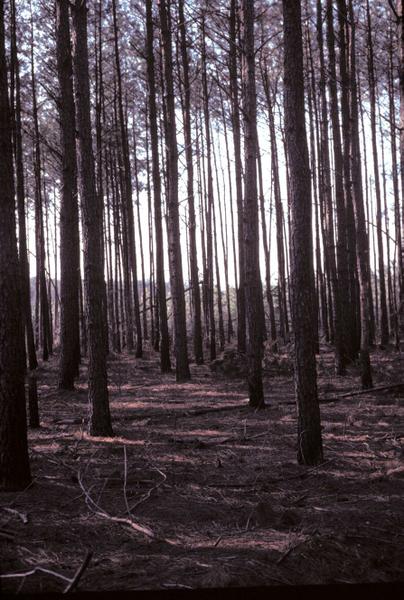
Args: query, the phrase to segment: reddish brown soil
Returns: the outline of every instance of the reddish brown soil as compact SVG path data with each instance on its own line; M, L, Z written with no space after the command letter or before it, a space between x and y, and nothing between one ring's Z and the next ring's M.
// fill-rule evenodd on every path
M28 572L39 565L71 578L90 548L94 554L79 584L79 590L127 590L356 582L387 582L404 580L404 393L374 392L321 405L325 462L315 469L296 465L295 411L291 376L273 374L265 379L267 409L256 413L247 407L245 381L211 374L208 367L192 367L192 383L176 385L173 375L161 376L155 355L139 361L127 356L110 361L110 393L115 435L113 439L90 439L85 432L87 408L84 366L77 391L70 393L56 391L56 358L39 369L41 429L29 432L33 485L21 494L0 494L1 574ZM319 360L319 387L322 398L358 388L358 375L354 368L346 378L336 378L332 372L332 356L326 352ZM62 590L67 583L50 574L36 573L23 578L2 578L3 591L41 592ZM376 385L404 379L404 358L394 353L374 356ZM130 521L151 531L152 538L131 527Z

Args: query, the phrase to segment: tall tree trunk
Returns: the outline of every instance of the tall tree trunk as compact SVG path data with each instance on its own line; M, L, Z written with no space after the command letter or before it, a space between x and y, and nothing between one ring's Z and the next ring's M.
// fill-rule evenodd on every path
M103 200L96 194L95 179L95 172L91 128L87 28L87 9L86 0L79 0L72 6L73 16L73 60L75 87L76 117L78 140L78 165L84 244L85 293L86 309L86 319L89 355L88 376L88 392L90 415L89 430L91 436L113 436L109 406L107 380L105 328L103 304L104 279L103 250Z
M146 287L145 272L144 257L143 238L141 222L140 207L140 188L138 168L137 148L135 126L135 118L133 118L133 155L135 179L136 207L139 242L140 257L141 265L142 287L142 315L143 335L145 339L148 339L147 307L146 296Z
M240 111L238 85L238 51L237 20L237 0L231 0L230 5L229 36L230 43L229 58L229 71L231 104L233 137L235 170L237 213L237 218L238 224L237 228L238 248L239 270L239 286L237 292L238 328L237 330L238 348L239 352L246 352L246 318L245 295L245 269L244 246L243 217L242 169L241 154L241 140Z
M399 129L400 133L399 147L400 151L400 172L401 194L404 199L404 0L401 0L400 4L398 25L399 29L398 35L399 39L399 50L400 54L399 63L399 84L400 106L400 125ZM402 342L404 338L404 250L404 243L399 249L401 256L400 262L402 266L400 282L399 324L400 326L400 341ZM402 233L404 230L404 202L402 202L401 212Z
M367 10L367 39L368 61L368 72L370 103L370 113L373 161L375 191L376 199L376 227L377 239L378 261L380 304L380 344L382 348L388 344L389 340L389 331L386 288L384 260L383 238L382 229L382 209L379 165L377 145L376 120L376 87L373 48L373 42L369 0L367 0L366 8Z
M359 138L359 125L357 89L355 24L352 4L352 0L348 0L350 28L350 93L351 101L350 105L351 113L351 176L355 216L358 274L360 290L361 330L360 362L361 366L361 380L363 390L372 386L372 379L369 350L370 344L370 289L369 244L366 229L362 184L360 147Z
M214 198L213 183L212 160L212 147L210 125L209 97L206 58L205 29L205 17L203 14L201 27L202 45L201 53L202 71L203 109L205 131L206 153L206 209L205 213L207 258L206 283L209 317L209 337L210 359L212 362L216 357L216 331L214 305L214 267L213 234L213 206Z
M391 147L393 188L394 200L394 212L395 232L398 279L398 283L399 301L400 299L400 292L404 276L403 269L402 253L400 250L402 247L402 234L400 212L400 199L398 169L396 132L396 124L395 101L393 71L393 46L392 33L390 29L389 52L388 82L389 100L390 145ZM396 307L394 313L395 331L396 335L395 344L397 349L399 349L400 340L399 323L399 315Z
M0 227L0 404L0 490L10 492L24 489L31 481L28 451L24 380L25 373L24 354L24 330L21 312L19 277L15 277L20 268L18 261L16 233L13 174L12 143L12 115L9 107L4 25L4 1L0 0L0 187L0 208L1 212Z
M52 347L51 332L49 318L49 301L47 289L45 270L45 238L44 233L43 210L42 182L41 171L41 152L39 130L38 115L34 61L34 42L33 15L31 9L31 83L34 131L34 167L35 189L35 217L36 239L36 272L37 286L40 322L40 333L39 337L42 345L42 357L44 361L48 360L49 356L52 352Z
M15 138L14 145L16 172L16 190L17 200L18 222L19 260L21 271L22 283L21 291L22 305L25 327L26 345L29 369L34 370L38 365L35 348L31 306L31 293L27 242L26 219L25 188L23 158L22 135L21 112L20 75L17 42L16 19L16 13L15 0L11 0L11 49L13 74L15 81L15 107L12 108L14 123L14 132Z
M277 252L278 274L278 299L279 321L279 335L284 342L289 331L289 326L287 306L286 281L285 272L285 257L283 227L284 221L284 213L282 204L279 173L278 153L275 129L275 123L273 107L273 102L271 94L268 71L266 65L262 71L262 77L267 106L270 139L271 155L271 163L275 208L275 217Z
M298 416L298 462L304 464L318 464L323 459L319 405L317 394L317 383L313 329L314 325L314 312L312 308L314 281L312 243L311 202L311 187L310 170L305 125L303 69L303 56L300 0L283 0L284 58L284 89L285 131L289 171L291 219L291 267L292 289L292 314L295 343L295 385Z
M351 122L349 101L348 48L348 27L346 15L346 5L345 0L337 0L339 29L338 33L339 51L339 76L341 83L341 118L343 149L343 176L345 199L348 263L349 313L347 320L347 331L349 335L347 342L348 357L352 361L357 357L360 345L360 318L357 265L356 256L356 233L352 194L352 185L350 173L350 154Z
M327 24L327 42L329 62L329 75L328 79L330 99L330 108L333 139L334 167L335 199L337 223L337 243L336 247L337 257L337 277L339 293L340 311L340 331L342 368L339 374L344 374L344 369L349 361L348 351L347 347L349 314L349 295L347 291L349 287L349 274L347 240L347 230L343 174L343 161L338 103L335 46L335 39L333 13L332 0L327 0L326 20Z
M196 364L203 364L203 345L201 315L201 303L197 255L196 234L196 222L194 192L194 176L192 143L191 126L191 86L189 76L189 64L183 0L179 0L178 7L179 24L181 45L181 55L183 79L184 88L183 92L184 100L184 132L185 150L187 169L187 181L189 242L191 282L194 311L193 318L193 339L195 360Z
M151 154L152 158L152 172L154 203L155 231L155 238L157 302L159 312L160 338L160 367L162 372L169 372L171 368L169 349L169 340L167 314L166 294L164 272L164 258L162 216L162 202L161 189L160 166L158 143L155 72L155 65L153 45L153 25L152 4L151 0L146 0L147 53L148 98Z
M264 399L262 379L262 345L263 341L262 328L262 291L259 266L259 228L257 178L257 145L255 65L254 34L254 22L255 8L253 0L242 0L241 5L242 32L243 40L242 72L243 96L245 172L244 183L244 248L245 290L246 310L248 329L248 341L247 345L248 369L249 405L257 408L264 408Z
M325 217L324 221L325 241L325 251L327 259L331 292L332 308L331 312L335 347L335 367L337 375L341 375L345 373L344 342L341 333L341 316L340 293L338 285L335 251L335 243L331 178L330 155L328 137L328 111L326 95L326 78L323 39L321 0L317 1L317 36L320 60L320 80L319 84L320 92L320 131L321 135L320 146L321 152L319 158L320 164L321 186L320 190L324 200Z
M70 42L69 9L67 0L56 0L56 29L57 51L57 66L59 85L59 94L58 103L60 123L62 156L61 163L61 176L62 182L60 216L60 253L61 275L61 319L60 340L59 387L65 389L74 389L74 378L78 375L80 351L79 328L79 278L80 272L79 225L76 160L74 99L73 92L71 47Z
M263 184L262 163L258 139L257 140L257 160L258 174L259 194L258 192L260 209L263 246L265 263L265 291L268 304L270 325L271 351L275 353L278 351L277 342L277 338L274 307L271 284L270 261L270 235L268 241L265 207L265 202Z
M135 239L131 171L129 153L128 136L126 126L126 120L124 115L123 106L122 81L118 40L118 30L116 4L116 0L113 0L112 6L114 29L114 40L115 62L117 81L117 94L121 150L122 150L124 181L122 202L126 220L127 238L128 264L132 278L134 310L137 340L136 345L136 357L140 358L143 352L142 345L142 334L139 303L137 269ZM129 330L133 323L127 322L129 341L131 342L132 338L132 332ZM128 315L131 315L129 302L127 303L128 309ZM130 343L127 348L131 350Z
M173 79L170 0L159 0L159 9L161 30L163 69L166 97L165 96L166 112L165 130L167 154L167 176L168 180L167 199L168 225L168 240L170 275L170 283L174 317L176 368L176 381L190 380L190 373L188 360L185 303L180 240L179 206L178 197L178 154L175 115L174 90Z
M317 114L316 101L314 89L314 73L309 30L307 27L307 37L308 57L310 76L310 83L307 87L309 122L309 142L310 154L309 158L312 175L312 183L315 219L313 236L315 248L314 252L316 268L315 270L314 325L315 347L316 354L319 354L319 327L321 322L322 333L327 341L329 339L324 280L322 265L319 219L319 204L318 197L316 147L318 148L318 139L318 128L314 126L315 119L313 112Z

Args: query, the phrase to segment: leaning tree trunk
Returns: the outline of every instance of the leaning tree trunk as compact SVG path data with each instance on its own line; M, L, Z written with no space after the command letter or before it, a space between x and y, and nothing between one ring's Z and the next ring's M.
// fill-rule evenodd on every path
M317 387L314 334L314 314L312 303L314 291L311 202L311 179L305 125L303 67L303 56L300 0L283 0L284 58L284 89L285 131L289 170L289 186L291 214L291 268L292 290L292 314L295 343L294 361L295 365L295 384L298 418L298 462L304 464L318 464L323 459L319 404L317 394Z
M264 408L264 399L262 379L262 350L263 336L261 283L259 265L259 229L258 206L257 177L257 146L255 65L254 38L254 0L242 0L241 6L243 41L243 65L242 72L244 128L245 135L244 146L245 159L244 194L244 214L245 294L248 331L247 353L248 359L248 371L249 405L257 408Z
M61 319L60 340L59 387L65 389L73 389L75 378L78 374L80 354L79 323L79 285L80 263L79 232L75 132L75 114L72 75L72 64L69 19L69 9L67 0L56 0L56 9L57 66L59 85L59 100L58 104L60 123L62 156L61 161L61 176L62 182L60 216L60 253L61 275Z
M0 208L1 212L0 227L0 399L0 491L15 491L24 489L31 481L28 452L24 380L25 375L24 352L24 329L21 314L19 279L16 275L19 271L16 234L11 134L12 130L12 117L9 105L4 28L4 1L0 0L0 187Z
M73 57L76 103L78 146L78 169L80 177L80 191L84 245L85 294L89 358L88 375L88 393L90 413L89 431L92 436L113 436L109 407L107 377L105 328L103 303L104 293L103 220L103 208L102 199L97 195L95 185L95 172L91 128L87 30L87 9L86 0L77 0L73 8Z

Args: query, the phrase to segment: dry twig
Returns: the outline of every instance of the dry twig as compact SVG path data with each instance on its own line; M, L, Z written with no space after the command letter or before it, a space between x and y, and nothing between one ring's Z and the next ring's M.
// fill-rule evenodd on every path
M132 518L116 517L108 513L97 504L90 495L84 486L81 476L80 469L78 472L78 482L85 496L87 505L94 514L103 518L128 526L133 530L157 541L173 544L169 539L158 537L153 530L146 526L135 522Z
M63 592L64 593L72 592L77 586L84 572L88 566L90 562L93 555L93 551L88 550L82 563L69 583L66 587Z

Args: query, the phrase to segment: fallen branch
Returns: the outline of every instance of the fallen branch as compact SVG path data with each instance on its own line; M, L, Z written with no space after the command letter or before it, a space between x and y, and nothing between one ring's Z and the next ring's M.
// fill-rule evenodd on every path
M103 518L128 526L135 531L155 540L161 542L165 542L171 545L174 544L169 539L158 537L155 532L146 526L141 525L130 518L118 517L111 515L101 508L93 499L85 488L81 478L80 470L79 469L77 478L80 486L85 496L87 505L94 514Z
M131 512L141 504L150 498L151 494L156 490L166 481L167 477L162 471L157 468L156 467L156 471L162 476L162 480L159 481L156 485L151 488L131 507L130 508L130 512Z
M282 563L292 551L302 544L305 541L301 541L297 543L289 546L289 548L277 559L275 564L278 565Z
M93 555L93 551L88 550L82 563L69 583L64 590L63 593L68 593L73 591L77 586L84 572L88 566L90 562Z
M214 407L207 409L202 409L190 411L186 411L180 416L197 416L214 412L219 412L229 410L235 410L249 407L247 403L241 403L243 404L229 405L222 407Z
M14 515L18 516L23 523L26 524L28 523L28 516L26 513L22 513L14 509L6 507L0 507L3 511L8 513Z
M400 388L404 391L404 382L399 382L397 383L373 387L362 390L355 390L351 391L332 397L326 398L328 397L319 398L319 403L321 404L337 402L341 399L378 392L390 390ZM293 405L297 403L294 401L289 401L287 402L282 402L278 403L278 406ZM266 404L267 407L271 406L270 404Z
M399 382L397 383L379 386L374 387L362 390L356 390L347 392L331 398L323 398L318 401L321 403L334 402L344 398L368 394L381 391L385 391L400 388L404 391L404 382Z
M13 540L15 536L15 533L9 530L4 529L0 529L0 537L2 537L6 539Z
M88 551L82 563L72 578L67 577L59 572L41 566L37 566L29 571L0 575L0 579L23 578L38 573L42 573L53 576L62 580L68 583L63 592L64 594L74 590L78 584L93 555L92 551Z
M65 582L70 583L71 579L55 571L42 567L38 566L31 570L19 573L13 573L0 575L0 579L21 578L29 576L39 572L54 576L65 581Z

